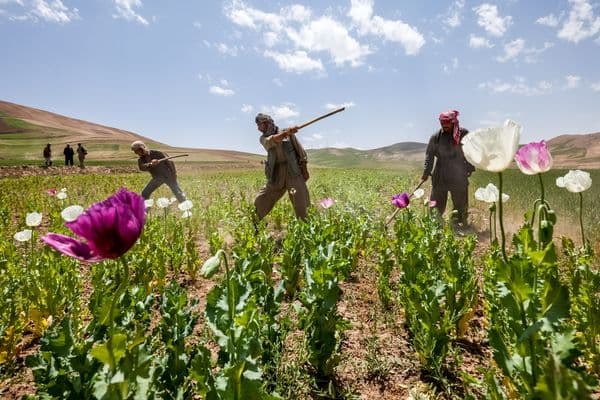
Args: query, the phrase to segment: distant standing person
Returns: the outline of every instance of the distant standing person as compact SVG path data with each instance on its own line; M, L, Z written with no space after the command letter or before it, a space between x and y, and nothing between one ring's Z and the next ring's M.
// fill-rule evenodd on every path
M48 167L52 165L52 159L51 144L47 144L44 148L43 151L43 155L45 162L45 166Z
M454 209L456 213L453 217L453 222L463 225L468 225L468 179L475 168L465 159L462 149L461 139L468 134L468 130L460 128L458 118L459 112L455 110L450 110L439 114L439 120L442 128L431 136L426 151L422 181L426 181L431 174L432 178L432 191L430 199L436 202L436 208L442 216L447 204L448 191L451 195ZM436 160L434 168L434 158Z
M63 153L65 157L65 165L68 166L73 166L74 164L74 151L69 144L67 144L63 151Z
M171 190L180 203L186 200L186 196L179 186L177 179L176 169L174 163L170 160L158 161L168 156L159 150L149 150L143 142L139 141L134 141L131 146L132 151L139 156L138 165L140 170L150 172L152 178L143 190L141 194L144 199L149 199L152 193L162 184L166 184Z
M309 177L306 167L307 159L307 154L295 135L298 130L297 126L281 130L275 125L273 119L268 115L260 113L255 118L257 129L262 133L259 140L267 152L267 162L265 168L267 183L259 192L254 203L259 220L264 218L271 210L279 199L288 191L296 216L301 219L306 219L309 202L309 193L305 182Z
M79 163L79 167L82 169L85 168L84 165L85 156L87 155L87 150L83 147L81 143L78 143L78 146L76 151L78 156Z

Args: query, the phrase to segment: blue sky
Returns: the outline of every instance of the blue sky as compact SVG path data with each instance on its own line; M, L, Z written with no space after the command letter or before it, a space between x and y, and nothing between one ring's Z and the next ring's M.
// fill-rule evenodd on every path
M344 104L347 110L298 133L306 147L336 146L369 149L406 141L426 142L438 125L437 114L451 108L461 111L461 125L471 130L501 123L509 117L523 124L523 143L569 133L590 133L600 131L600 3L595 0L412 1L354 0L324 1L205 0L0 0L0 32L3 60L0 64L0 99L23 104L139 133L170 145L238 150L262 153L254 120L256 112L270 112L281 127L302 122Z

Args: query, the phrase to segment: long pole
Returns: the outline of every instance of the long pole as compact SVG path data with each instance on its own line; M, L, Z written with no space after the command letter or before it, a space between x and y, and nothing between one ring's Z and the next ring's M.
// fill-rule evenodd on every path
M297 125L298 130L303 128L316 122L328 117L345 110L345 107L342 107L323 115L313 119L298 126Z

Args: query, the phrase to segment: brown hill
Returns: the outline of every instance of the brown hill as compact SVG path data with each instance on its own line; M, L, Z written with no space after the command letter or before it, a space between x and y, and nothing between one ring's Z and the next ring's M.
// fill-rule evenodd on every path
M575 135L562 135L554 138L548 141L548 145L554 161L555 166L564 168L595 169L600 168L600 131L599 133Z
M68 117L50 112L0 100L0 159L11 160L40 160L42 149L46 143L51 143L56 153L60 154L65 144L83 143L88 151L90 160L130 160L136 157L130 150L131 141L142 140L150 146L167 152L172 155L179 153L188 153L187 161L242 163L257 163L261 158L257 155L243 152L220 150L186 148L170 146L132 132L106 126Z

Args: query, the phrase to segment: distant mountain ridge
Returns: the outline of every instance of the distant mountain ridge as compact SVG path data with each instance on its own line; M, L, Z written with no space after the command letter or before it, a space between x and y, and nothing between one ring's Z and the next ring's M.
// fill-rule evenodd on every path
M191 161L249 163L255 165L265 156L235 151L172 147L135 133L69 117L38 109L0 100L0 159L15 160L40 160L42 147L47 143L53 143L56 154L62 154L62 146L67 143L75 144L81 142L89 148L97 159L120 160L133 159L129 146L133 140L143 140L151 146L175 154L184 152L191 155L186 159ZM311 164L326 167L398 168L403 167L420 167L423 162L426 144L415 142L402 142L383 147L369 150L360 150L352 148L328 148L307 150ZM590 134L562 135L549 140L548 143L556 168L600 169L600 132Z

